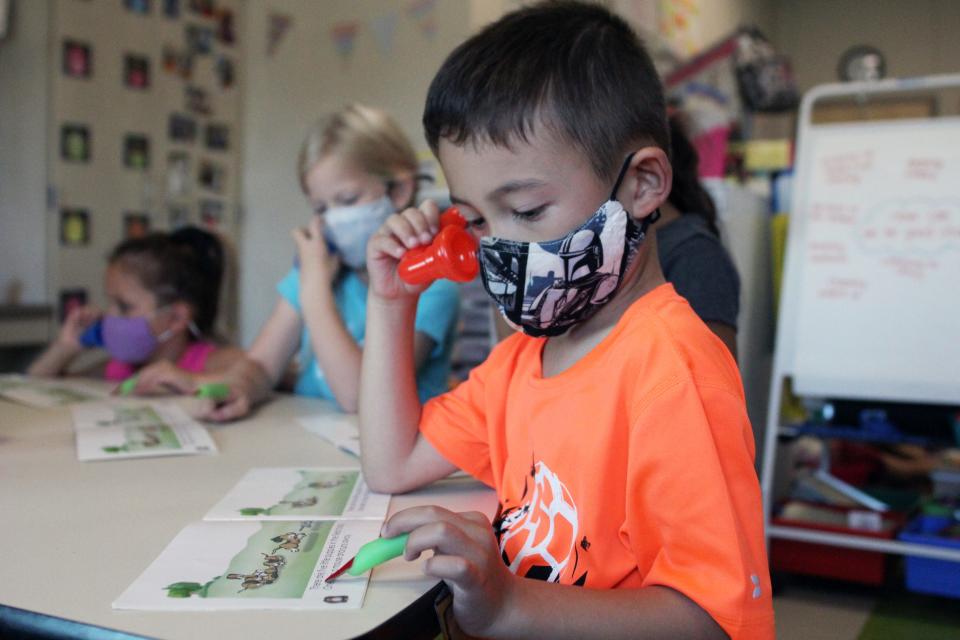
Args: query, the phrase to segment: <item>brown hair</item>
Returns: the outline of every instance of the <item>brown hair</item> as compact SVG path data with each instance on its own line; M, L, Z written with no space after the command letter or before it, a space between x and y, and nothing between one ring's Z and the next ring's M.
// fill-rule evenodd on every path
M225 262L224 245L217 236L201 229L187 226L171 233L155 232L140 238L126 240L113 249L108 259L109 264L121 264L138 278L144 287L154 295L159 306L181 301L189 304L193 310L193 320L201 334L209 337L213 335L217 315Z

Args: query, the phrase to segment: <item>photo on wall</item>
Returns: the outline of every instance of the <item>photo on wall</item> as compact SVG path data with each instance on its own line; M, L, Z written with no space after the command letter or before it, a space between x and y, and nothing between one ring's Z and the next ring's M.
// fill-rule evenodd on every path
M182 204L172 204L168 206L168 226L170 230L176 230L190 224L190 209L188 205Z
M229 150L229 125L209 123L205 129L205 142L207 149L221 151Z
M125 212L123 218L123 239L132 239L141 238L147 235L150 231L150 218L145 214L137 212Z
M59 298L59 319L61 324L73 309L82 307L88 303L88 293L86 289L80 288L65 288L60 291Z
M213 28L194 24L186 25L186 40L189 51L195 54L203 55L211 53L214 37L214 33Z
M166 18L175 19L180 16L181 8L181 4L180 0L162 0L163 14Z
M130 12L143 15L146 15L150 13L151 0L124 0L124 5Z
M184 195L189 192L191 184L190 165L191 167L190 157L188 153L180 151L176 151L168 154L167 163L167 197L179 197Z
M123 156L123 163L125 167L141 170L147 169L150 163L149 146L149 140L147 136L140 134L128 134L124 137Z
M219 194L223 192L225 180L225 172L222 165L207 160L203 160L200 165L198 175L198 183L205 189Z
M62 60L62 68L63 72L67 77L80 78L90 78L92 75L92 49L89 44L74 40L69 39L65 39L63 43Z
M200 222L206 227L210 229L218 229L222 224L223 220L224 204L216 200L205 199L200 201Z
M60 242L62 246L83 246L89 244L91 239L90 218L89 211L85 209L75 208L65 208L61 209L60 224Z
M235 79L234 66L230 58L221 55L217 57L215 71L220 88L225 89L232 87Z
M185 106L186 110L192 113L200 115L209 115L213 112L208 91L199 87L193 86L185 86Z
M162 66L165 73L176 76L186 80L191 78L193 70L193 57L188 51L169 45L164 45L162 52Z
M174 113L169 116L168 127L168 132L170 140L175 142L192 143L196 139L197 133L197 124L195 119L189 116L182 114Z
M218 14L217 37L219 41L225 45L231 45L235 42L234 21L234 15L232 10L224 8L220 8Z
M91 155L91 138L89 126L78 124L64 124L61 128L61 134L60 149L61 157L64 161L82 163L89 162Z
M145 56L133 54L126 54L124 57L124 70L123 75L125 87L136 89L145 89L149 87L150 83L150 66L149 59Z
M196 14L208 17L213 16L215 8L214 4L214 0L189 0L189 5L192 12Z

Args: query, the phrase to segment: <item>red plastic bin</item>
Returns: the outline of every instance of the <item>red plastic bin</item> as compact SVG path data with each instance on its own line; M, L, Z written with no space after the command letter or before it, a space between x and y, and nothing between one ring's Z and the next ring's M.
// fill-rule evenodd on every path
M862 550L816 543L774 538L770 546L770 560L773 570L831 578L876 586L884 583L886 572L886 553ZM884 530L874 532L829 524L792 519L779 516L772 518L772 525L852 535L867 538L892 540L906 519L901 513L883 513ZM855 509L816 504L812 504L815 508L834 512L838 515L844 516Z

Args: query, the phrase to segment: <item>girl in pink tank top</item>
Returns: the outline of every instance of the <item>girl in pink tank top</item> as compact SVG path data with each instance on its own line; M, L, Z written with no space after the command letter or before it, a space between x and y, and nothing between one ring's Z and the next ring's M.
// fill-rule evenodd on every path
M102 347L111 355L103 371L105 379L118 382L155 367L174 367L185 375L207 374L226 370L243 352L236 348L219 346L210 339L216 319L224 256L222 244L212 233L193 227L186 227L172 233L156 233L124 241L111 252L105 275L105 289L110 305L105 315L89 306L69 310L58 338L27 371L33 375L56 375L63 372L83 348Z

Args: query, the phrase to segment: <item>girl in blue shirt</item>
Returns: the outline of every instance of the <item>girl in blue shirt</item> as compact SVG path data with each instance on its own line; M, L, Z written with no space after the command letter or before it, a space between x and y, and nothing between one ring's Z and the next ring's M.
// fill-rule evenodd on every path
M413 148L397 124L382 110L354 104L322 118L306 135L299 157L300 184L314 213L308 227L292 230L297 256L294 266L278 284L279 300L245 357L225 376L232 392L229 399L211 410L207 417L214 420L230 420L246 415L255 404L265 399L283 376L297 353L294 390L298 394L329 399L346 412L356 412L367 304L366 243L389 216L416 202L417 161ZM421 295L417 309L414 347L418 389L421 401L445 391L459 302L457 286L448 280L438 280ZM168 381L173 386L187 386L184 382Z

